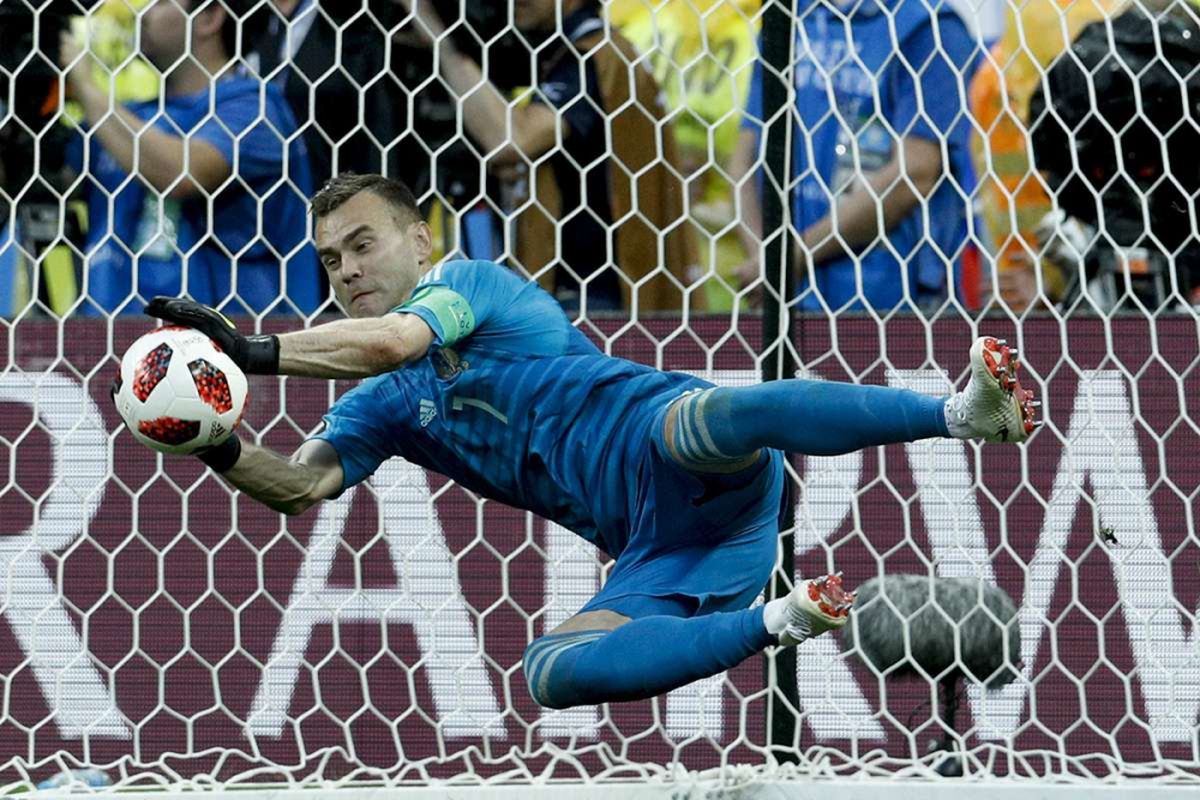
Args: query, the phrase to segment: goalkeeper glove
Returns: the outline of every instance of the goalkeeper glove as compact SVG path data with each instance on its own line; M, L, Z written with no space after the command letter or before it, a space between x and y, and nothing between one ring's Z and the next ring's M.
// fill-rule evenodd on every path
M272 335L245 336L239 333L233 323L221 313L209 307L187 299L156 296L145 306L144 313L171 323L195 329L210 337L246 374L277 374L279 363L279 337Z
M235 465L239 459L242 451L242 444L240 439L235 433L230 435L217 445L205 448L195 453L201 462L219 474L227 471Z

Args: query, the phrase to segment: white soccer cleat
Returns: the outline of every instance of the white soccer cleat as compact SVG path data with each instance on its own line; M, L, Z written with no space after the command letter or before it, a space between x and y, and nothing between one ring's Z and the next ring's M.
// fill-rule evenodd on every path
M970 353L970 377L966 388L949 399L946 406L947 423L952 435L958 438L981 438L989 442L1024 442L1036 427L1035 408L1041 404L1034 402L1034 392L1022 388L1017 378L1019 363L1016 350L1008 347L1004 340L991 337L979 337L973 344Z
M793 646L835 628L842 628L848 620L855 594L844 590L841 573L837 573L803 581L797 584L788 596L787 610L787 626L778 636L780 644L784 646Z

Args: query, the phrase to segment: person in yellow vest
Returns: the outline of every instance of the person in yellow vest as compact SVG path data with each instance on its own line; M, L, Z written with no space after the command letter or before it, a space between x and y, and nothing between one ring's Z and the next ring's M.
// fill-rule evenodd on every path
M512 107L471 58L458 51L428 3L417 4L415 28L430 42L437 42L438 73L460 100L464 128L490 169L508 179L517 221L516 260L570 311L624 310L638 313L702 307L694 246L684 211L685 186L663 94L635 48L621 34L607 30L596 0L529 0L514 5L514 25L537 46L537 76L529 102ZM397 0L411 11L413 0Z
M756 42L759 0L616 0L609 8L610 21L650 60L651 69L665 93L667 106L675 114L674 132L690 194L690 207L702 270L713 277L704 284L708 311L730 311L737 286L732 273L747 258L735 230L734 183L728 166L738 140L740 118L757 54Z
M74 20L72 32L77 41L89 41L89 51L96 61L93 71L93 78L97 85L107 89L111 80L116 103L138 102L154 99L160 93L157 71L139 55L129 58L136 53L136 34L139 12L150 0L104 0L103 4L89 17L79 17ZM71 114L76 120L80 114Z
M970 85L970 107L984 136L974 135L972 145L979 177L983 216L997 270L997 294L1012 310L1021 311L1040 299L1036 264L1040 264L1042 301L1056 302L1067 282L1060 265L1040 257L1037 228L1053 207L1045 185L1030 163L1027 126L1030 99L1046 70L1088 22L1118 13L1122 0L1029 0L1021 5L1018 14L1010 4L1005 32L981 66Z

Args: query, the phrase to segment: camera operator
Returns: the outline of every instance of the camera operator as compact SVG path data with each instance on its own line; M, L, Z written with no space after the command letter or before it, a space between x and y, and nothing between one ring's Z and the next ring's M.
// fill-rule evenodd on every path
M38 269L29 269L36 298L58 313L67 310L76 293L76 277L68 256L50 258L52 246L60 242L60 231L65 228L68 239L79 238L71 217L62 219L62 194L70 183L66 154L70 131L55 121L59 111L59 73L57 68L60 38L70 25L70 17L100 4L101 0L52 0L36 4L0 2L0 232L9 232L3 238L20 246L20 251L37 259ZM17 286L15 271L23 259L12 244L0 243L0 254L11 274L4 277L6 286L0 290L0 316L16 310L16 304L5 290Z
M1063 216L1046 218L1038 238L1042 249L1065 260L1072 278L1061 305L1069 309L1084 292L1099 311L1106 312L1132 299L1153 310L1171 302L1200 305L1200 240L1192 226L1200 183L1194 155L1200 151L1200 132L1190 122L1200 110L1200 27L1185 6L1169 3L1155 7L1139 2L1117 17L1088 24L1065 53L1056 60L1030 103L1030 135L1036 165L1045 175Z

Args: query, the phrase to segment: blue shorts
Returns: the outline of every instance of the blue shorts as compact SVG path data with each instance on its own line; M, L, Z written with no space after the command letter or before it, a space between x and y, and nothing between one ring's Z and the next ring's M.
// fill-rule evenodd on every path
M628 544L616 559L604 587L579 612L607 609L635 618L656 614L687 616L747 608L764 588L776 563L779 521L786 493L783 453L765 449L757 464L731 475L693 473L676 464L667 454L662 435L665 406L652 423L649 441L643 440L637 491L637 510Z

